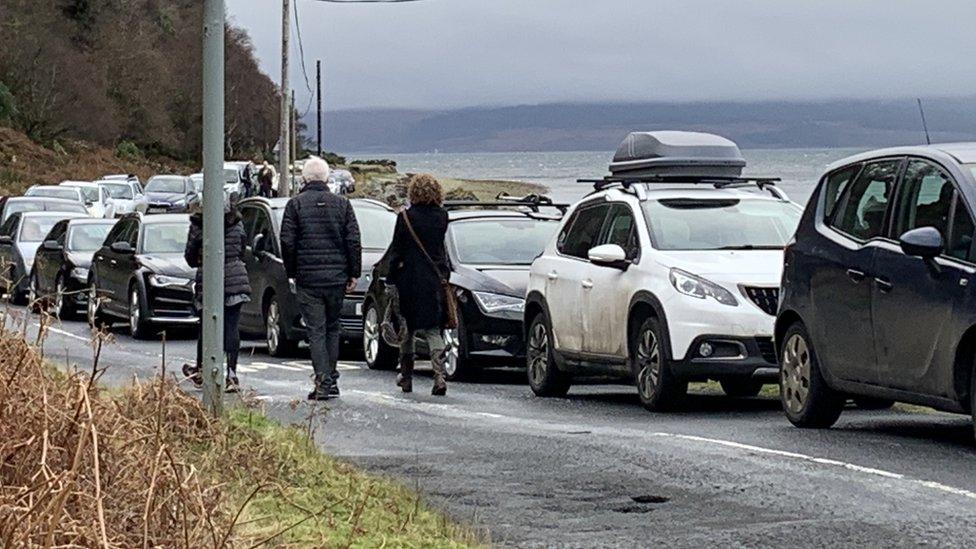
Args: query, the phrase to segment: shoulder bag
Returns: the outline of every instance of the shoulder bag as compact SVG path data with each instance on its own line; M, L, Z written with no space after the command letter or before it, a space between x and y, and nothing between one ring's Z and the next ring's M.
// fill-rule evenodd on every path
M456 299L449 281L441 275L439 268L422 243L420 239L414 230L410 221L406 209L402 213L403 220L414 241L429 263L440 282L445 310L446 322L446 328L455 330L458 326L458 312Z

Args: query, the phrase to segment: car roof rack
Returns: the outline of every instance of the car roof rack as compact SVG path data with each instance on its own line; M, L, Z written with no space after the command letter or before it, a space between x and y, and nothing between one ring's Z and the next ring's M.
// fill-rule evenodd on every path
M549 197L537 194L531 194L520 197L512 196L504 192L497 194L494 201L460 200L444 201L444 209L453 210L465 208L491 208L508 207L525 208L535 213L539 213L540 209L544 207L557 209L562 215L566 212L571 204L560 203L556 203Z
M788 200L787 194L775 185L782 179L774 177L729 176L731 177L710 176L671 175L646 175L637 177L624 177L608 176L598 179L578 179L577 182L592 184L596 193L616 186L627 192L640 196L644 193L635 191L634 187L639 185L672 184L709 185L716 189L754 187L762 191L768 192L775 197L784 200Z

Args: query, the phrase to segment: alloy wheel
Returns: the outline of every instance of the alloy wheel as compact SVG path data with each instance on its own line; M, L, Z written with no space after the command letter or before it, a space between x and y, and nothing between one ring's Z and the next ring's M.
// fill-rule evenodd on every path
M32 274L30 278L28 290L28 303L31 308L37 306L40 311L40 303L38 302L39 292L37 286L38 282L35 274Z
M542 385L545 381L549 365L549 343L547 331L545 324L538 320L531 329L527 350L528 373L530 380L533 384L538 386Z
M65 290L63 281L59 278L56 282L54 302L53 305L53 314L59 318L64 315L64 303L65 295L64 297Z
M445 344L445 374L448 376L454 376L457 371L459 355L460 355L460 342L457 329L448 329L443 331L443 337Z
M810 388L811 376L811 357L806 341L800 334L793 334L784 346L782 361L782 381L783 399L790 412L799 413L805 405Z
M638 389L642 397L648 401L653 399L658 390L661 373L661 357L659 345L654 331L650 329L645 329L640 338L637 350L637 358L639 367L638 380Z
M375 363L379 352L380 338L380 328L377 309L371 305L367 310L364 319L364 324L363 328L364 334L363 340L365 361L369 364Z
M279 306L276 300L272 299L266 317L266 341L269 354L273 355L277 354L280 343L280 327L279 323L280 317L280 311Z
M87 306L87 314L89 322L93 327L96 324L98 312L98 303L97 290L95 285L91 283L89 290L89 294Z
M134 288L131 293L130 297L129 318L130 333L134 336L138 334L139 332L141 320L141 306L138 289Z

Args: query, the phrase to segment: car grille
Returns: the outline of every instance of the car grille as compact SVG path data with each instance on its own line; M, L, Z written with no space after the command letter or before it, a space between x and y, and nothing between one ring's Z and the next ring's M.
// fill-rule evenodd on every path
M748 298L762 310L769 315L775 316L777 312L778 304L779 288L743 286L742 289Z
M775 365L777 362L777 358L773 339L768 337L756 337L756 343L760 353L764 360Z
M344 333L348 333L357 334L363 332L363 324L361 318L340 318L340 327Z

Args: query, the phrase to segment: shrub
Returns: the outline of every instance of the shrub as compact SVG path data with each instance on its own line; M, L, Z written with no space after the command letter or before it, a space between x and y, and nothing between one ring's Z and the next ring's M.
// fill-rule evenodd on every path
M125 160L137 160L143 158L143 153L137 145L131 141L127 140L123 140L118 143L114 150L114 154L117 158Z

